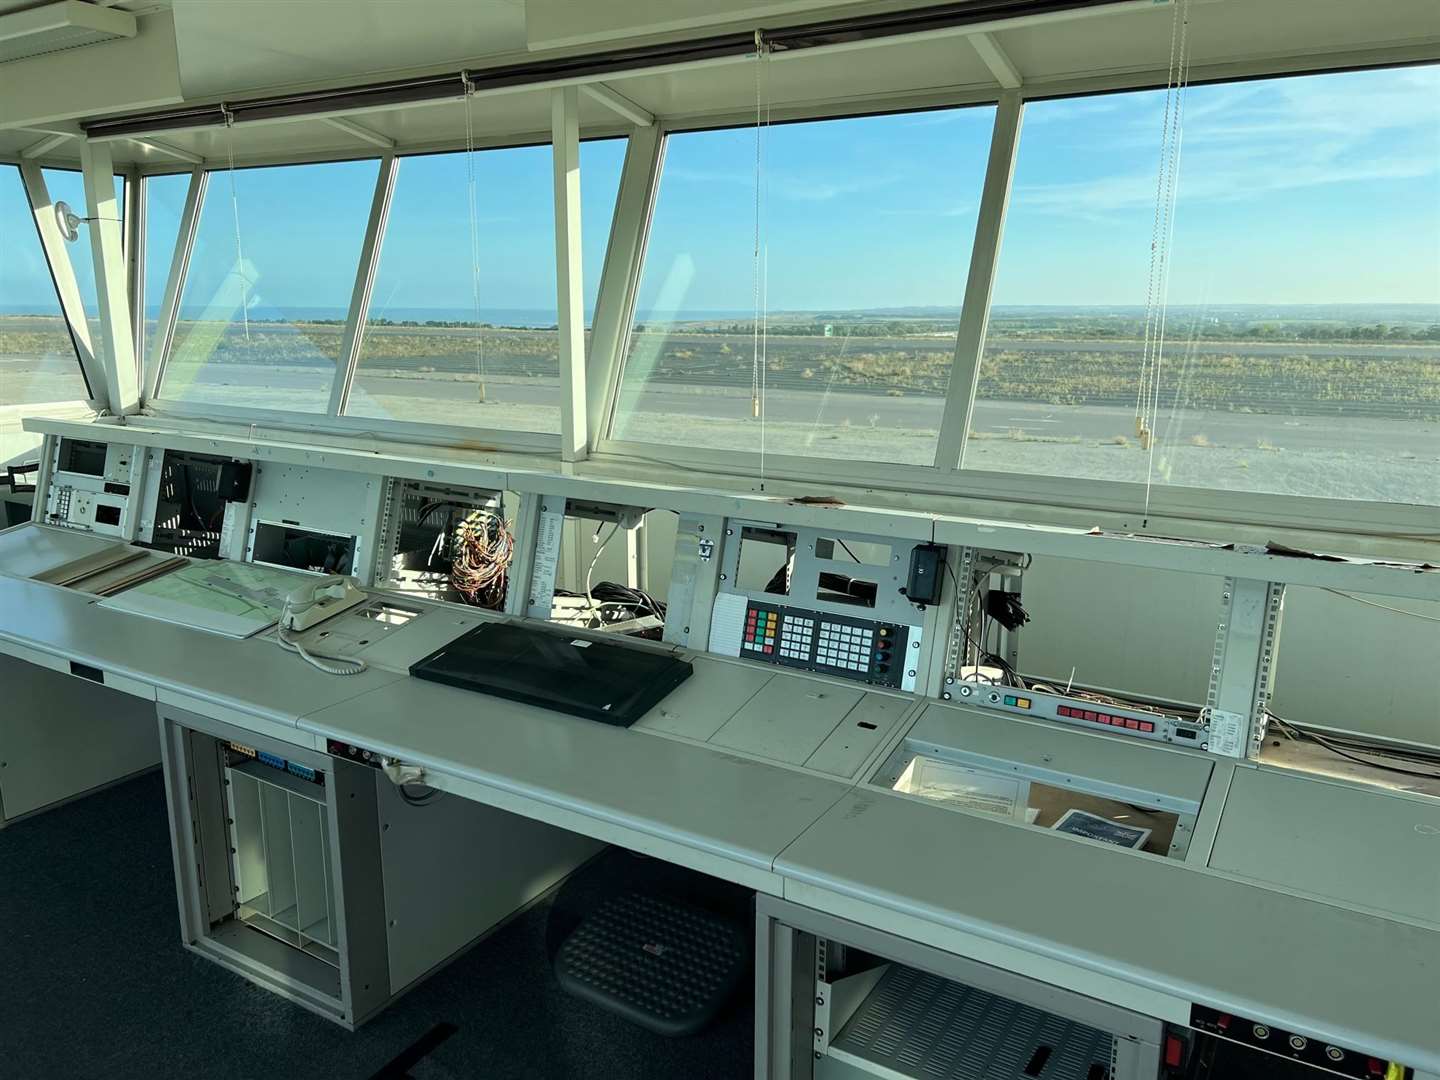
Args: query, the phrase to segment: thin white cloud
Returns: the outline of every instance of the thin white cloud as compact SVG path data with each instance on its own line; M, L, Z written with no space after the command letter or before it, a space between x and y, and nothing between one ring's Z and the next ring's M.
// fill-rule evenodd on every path
M806 202L828 201L842 196L867 193L899 183L904 178L899 172L889 171L884 173L843 175L836 166L836 176L809 176L786 170L768 170L762 174L762 185L769 196L783 200ZM753 171L676 168L665 170L665 177L700 184L721 184L754 189L755 175Z
M1270 193L1344 183L1365 183L1418 178L1440 173L1440 67L1192 88L1185 99L1179 189L1183 201L1236 201ZM1043 212L1089 219L1154 205L1164 104L1163 93L1152 93L1142 100L1130 98L1132 113L1107 130L1103 125L1082 125L1059 151L1115 158L1115 172L1070 182L1018 184L1015 205Z

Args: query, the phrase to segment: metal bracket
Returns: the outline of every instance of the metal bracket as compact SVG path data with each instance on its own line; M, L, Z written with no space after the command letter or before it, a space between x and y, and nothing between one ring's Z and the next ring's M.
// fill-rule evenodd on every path
M1264 739L1284 595L1284 584L1250 579L1225 578L1204 715L1208 739L1201 747L1221 756L1247 758L1257 753Z

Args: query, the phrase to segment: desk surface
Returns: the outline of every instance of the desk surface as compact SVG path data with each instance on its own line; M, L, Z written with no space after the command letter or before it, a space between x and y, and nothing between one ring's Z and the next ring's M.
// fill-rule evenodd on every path
M300 715L356 696L405 676L379 669L340 678L315 670L268 639L237 640L100 607L90 595L0 574L0 640L95 667L102 671L253 714L292 728Z
M0 566L5 574L19 578L28 578L60 566L68 562L112 548L124 546L123 542L74 531L41 526L34 523L25 523L0 532Z
M1440 926L1440 800L1379 790L1266 769L1241 769L1233 779L1208 866L1242 878L1430 924Z
M945 947L945 928L1014 947L1153 992L1209 1004L1440 1072L1440 1038L1433 1023L1434 987L1440 984L1440 933L1190 867L925 804L641 731L618 729L379 670L341 679L318 672L265 639L235 640L98 607L89 596L0 573L0 651L6 642L297 728L307 735L338 738L397 756L489 791L618 826L628 837L651 837L804 885L818 897L850 898L872 911L902 913L915 936Z
M619 728L438 684L406 678L344 703L300 718L300 729L394 755L426 768L607 821L769 871L778 852L849 791L849 783L813 776L641 731Z
M783 852L775 867L787 879L1028 951L1148 988L1433 1070L1440 1069L1440 1036L1435 1025L1435 989L1440 983L1440 934L1202 872L1171 861L859 789L848 795Z

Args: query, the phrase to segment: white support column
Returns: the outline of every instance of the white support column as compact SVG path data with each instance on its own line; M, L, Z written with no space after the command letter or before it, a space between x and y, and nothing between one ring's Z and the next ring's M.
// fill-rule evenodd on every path
M101 334L104 341L104 386L110 414L120 416L135 412L139 407L139 392L125 263L122 248L121 212L115 196L113 156L108 143L81 142L81 155L99 307Z
M1019 138L1023 102L1019 91L1011 91L1000 96L979 209L975 237L960 318L955 355L938 440L935 466L941 473L959 469L973 411L974 399L984 345L992 292Z
M89 402L93 408L102 409L107 405L106 386L103 368L96 354L67 243L61 233L40 165L32 160L25 160L19 166L23 184L34 215L41 244L55 284L63 315L68 325L78 356L83 376L89 388Z
M203 168L196 168L192 172L182 213L164 296L155 331L155 343L144 358L144 400L148 401L156 397L163 375L163 369L173 343L183 282L193 250L208 175Z
M632 100L602 82L581 84L579 88L582 93L599 102L636 126L645 127L653 125L655 121L654 115Z
M332 416L341 415L347 406L358 362L386 225L399 163L392 153L382 155L351 299L339 357L332 385L328 413Z
M1001 87L1008 90L1018 89L1022 85L1023 79L1019 71L991 34L980 32L967 35L967 39L994 76Z
M552 151L554 170L554 193L561 404L561 459L568 462L584 460L588 456L589 436L586 388L579 147L578 88L571 86L552 90Z
M663 138L659 125L636 129L629 138L599 290L587 368L588 426L596 446L608 436L610 419L618 389L631 310L640 272L651 204L661 165Z
M144 272L146 225L148 210L142 178L138 168L132 166L124 172L125 183L124 244L133 345L138 382L143 387L143 370L145 289Z

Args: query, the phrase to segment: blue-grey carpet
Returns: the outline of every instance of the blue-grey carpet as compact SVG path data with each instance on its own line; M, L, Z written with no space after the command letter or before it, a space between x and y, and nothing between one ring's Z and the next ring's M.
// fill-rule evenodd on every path
M378 1076L419 1080L508 1080L512 1078L599 1080L743 1079L752 1073L752 1001L745 991L706 1033L687 1039L663 1039L561 992L548 960L581 915L612 892L636 888L685 895L746 918L748 894L706 878L614 849L583 869L557 891L394 1004L356 1033L349 1033L188 952L181 946L163 788L157 772L0 830L0 1076L5 1080L213 1078L217 1080L366 1080Z

